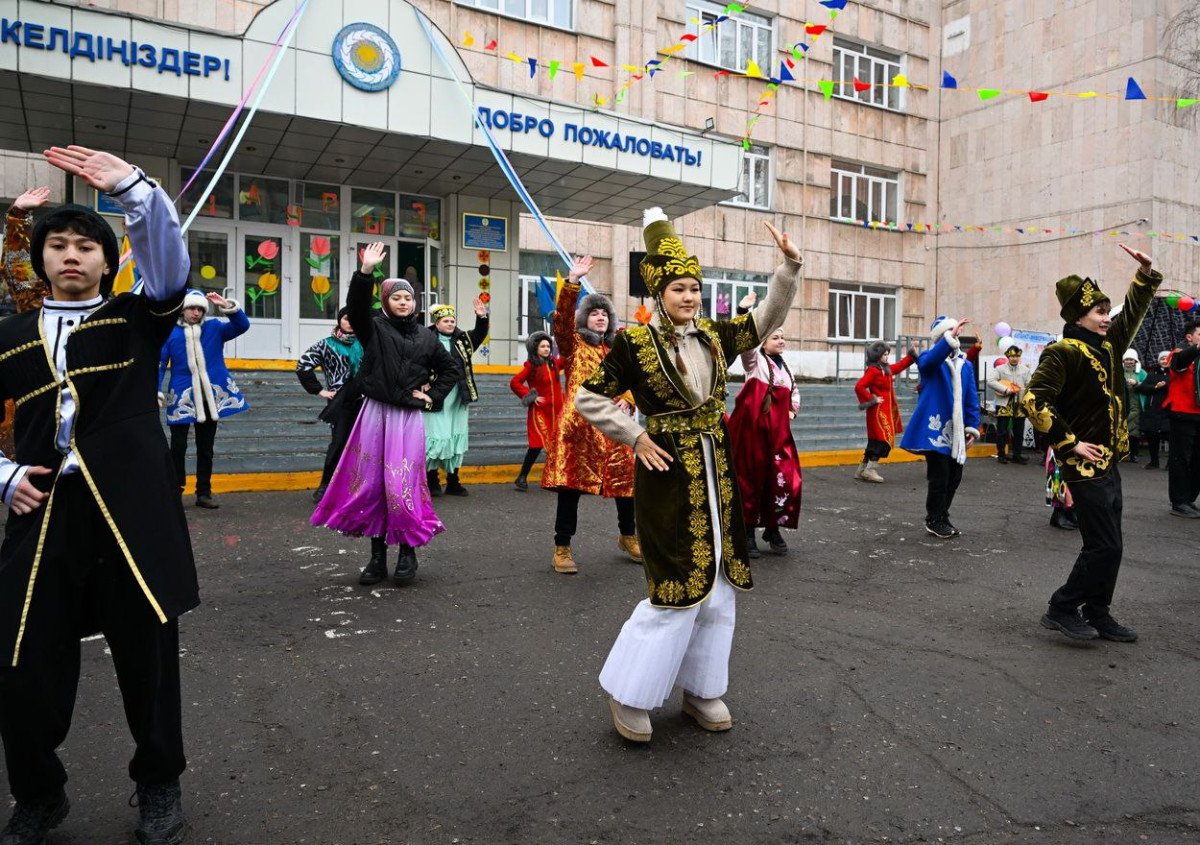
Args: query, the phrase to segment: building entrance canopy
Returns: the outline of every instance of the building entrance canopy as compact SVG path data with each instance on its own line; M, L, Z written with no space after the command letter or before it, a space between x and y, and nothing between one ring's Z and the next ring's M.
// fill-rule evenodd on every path
M516 200L456 84L431 45L415 9L404 0L351 3L312 0L261 107L230 166L241 172L430 195ZM262 65L298 1L280 0L260 12L242 38L171 26L131 16L29 0L0 0L0 147L35 151L72 141L115 151L136 160L139 155L173 158L186 167L198 164ZM431 31L543 213L548 215L636 224L645 205L660 205L673 217L710 205L737 194L741 151L736 145L686 130L476 85L451 42L431 24Z

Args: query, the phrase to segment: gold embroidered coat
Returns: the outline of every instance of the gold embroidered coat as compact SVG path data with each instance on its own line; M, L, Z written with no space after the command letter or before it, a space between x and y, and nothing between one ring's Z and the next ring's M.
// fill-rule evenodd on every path
M715 357L708 395L697 405L655 327L640 326L618 333L611 351L583 388L612 399L630 390L646 420L646 429L654 441L674 458L666 471L652 471L637 463L635 479L635 507L650 599L656 606L689 607L702 602L712 589L717 572L702 434L712 437L716 474L714 485L717 492L724 574L732 585L742 590L752 589L745 534L740 525L742 509L725 415L727 361L761 343L753 316L749 313L729 321L698 320L697 325Z
M593 427L579 413L572 401L579 387L597 368L609 353L608 345L593 346L581 337L575 327L575 311L581 287L569 283L563 285L556 306L553 323L554 335L564 364L567 400L556 431L554 448L547 450L547 459L543 472L542 487L548 489L566 488L609 498L634 496L634 458L631 448L612 440Z
M1102 478L1129 453L1129 435L1125 403L1125 380L1121 357L1134 338L1163 278L1156 270L1145 273L1140 268L1127 293L1121 313L1113 319L1108 332L1099 347L1069 336L1045 348L1023 398L1024 409L1036 430L1047 435L1060 461L1062 477L1069 484ZM1096 444L1101 452L1101 458L1094 462L1076 456L1072 450L1077 442Z

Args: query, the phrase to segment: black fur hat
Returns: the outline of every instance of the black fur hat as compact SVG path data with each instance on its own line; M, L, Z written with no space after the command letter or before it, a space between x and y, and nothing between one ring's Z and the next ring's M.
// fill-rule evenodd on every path
M549 334L543 331L535 331L530 334L525 343L529 361L535 364L540 363L542 360L537 351L538 347L542 341L551 341L551 346L553 349L553 342Z
M884 356L890 349L890 344L883 341L875 341L868 344L866 348L866 361L868 365L878 365Z
M44 266L43 252L46 239L52 233L69 231L95 239L102 248L109 271L101 277L100 294L106 297L111 293L115 277L118 271L120 258L119 246L114 232L104 218L91 209L81 205L65 204L55 209L36 224L31 236L30 257L32 267L36 275L49 285Z
M617 329L617 317L614 305L609 297L598 293L592 293L580 298L576 313L576 330L589 344L596 346L602 343L612 345ZM608 314L608 326L603 336L587 328L587 317L590 312L598 309L604 309Z

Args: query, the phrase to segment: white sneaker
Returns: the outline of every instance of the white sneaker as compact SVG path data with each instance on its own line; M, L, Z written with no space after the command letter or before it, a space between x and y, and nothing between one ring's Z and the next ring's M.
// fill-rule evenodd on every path
M613 719L615 728L621 736L633 742L646 743L651 740L652 728L648 711L627 706L609 696L609 706Z
M731 714L721 698L705 699L694 696L684 691L682 711L690 716L703 728L708 731L719 732L729 730L733 724Z

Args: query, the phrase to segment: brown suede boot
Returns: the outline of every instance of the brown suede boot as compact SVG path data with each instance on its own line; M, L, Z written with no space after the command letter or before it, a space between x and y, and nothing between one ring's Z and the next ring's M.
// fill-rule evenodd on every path
M643 563L643 557L640 548L640 544L636 535L620 535L618 542L619 549L627 553L632 561L636 563Z
M570 546L556 545L553 557L552 564L555 571L564 574L574 574L578 572L575 562L573 558Z

